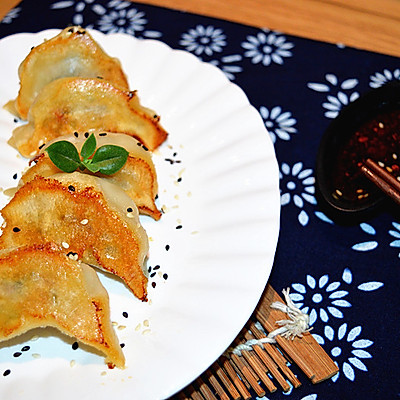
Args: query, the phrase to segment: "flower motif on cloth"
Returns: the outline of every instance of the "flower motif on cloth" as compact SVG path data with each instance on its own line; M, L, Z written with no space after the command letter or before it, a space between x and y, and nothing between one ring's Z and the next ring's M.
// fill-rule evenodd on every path
M400 68L396 68L395 70L391 71L387 69L385 69L381 72L377 72L373 75L370 76L370 82L369 84L371 88L377 88L391 81L398 80L400 80Z
M108 9L100 6L94 8L94 12L95 12L102 17L97 21L98 29L106 33L127 33L136 36L142 36L148 38L157 38L163 35L157 31L150 31L145 29L148 21L145 17L145 13L136 9L131 7L131 3L127 1L113 0L107 4Z
M193 53L198 56L202 55L203 53L209 57L215 53L220 53L226 45L226 36L221 29L215 27L210 25L208 26L198 25L194 28L190 28L188 32L182 34L181 39L179 42L180 45L186 48L186 50Z
M234 65L234 62L235 63L242 60L242 56L238 54L234 54L230 55L222 56L220 60L216 60L216 59L210 61L210 63L220 68L231 81L235 79L235 74L242 72L242 67L238 65Z
M90 10L101 18L94 24L85 25L88 28L96 28L106 33L123 33L150 38L158 38L162 36L161 32L146 30L145 28L148 22L145 17L145 13L132 7L132 3L128 1L116 0L109 1L106 6L97 3L93 0L85 0L76 2L72 1L58 1L51 6L52 9L62 9L74 6L75 13L72 18L73 24L78 25L84 25L84 18L83 13L87 6L90 6Z
M343 318L343 312L338 308L347 307L351 307L351 304L343 298L348 295L348 291L340 289L341 282L337 281L329 282L329 275L322 275L317 281L312 275L307 275L306 280L306 284L296 283L292 284L292 287L296 292L291 293L290 297L294 301L296 306L304 313L308 313L310 318L310 325L313 325L319 316L323 322L327 322L330 316L337 318Z
M191 52L203 61L208 62L221 69L230 80L234 80L236 73L240 73L243 68L235 63L242 61L242 56L239 54L221 54L227 44L225 35L222 29L210 25L206 26L202 25L198 25L194 28L191 28L186 32L182 34L179 43L185 50ZM221 55L218 59L214 57Z
M390 242L390 247L395 247L393 248L399 249L400 247L400 223L396 222L392 222L392 226L396 229L390 229L389 231L389 235L395 239ZM400 251L398 254L398 257L400 257Z
M13 22L13 20L19 17L19 14L21 10L21 7L15 7L8 12L1 21L0 23L7 24L9 24Z
M95 7L93 4L95 0L88 0L78 1L76 2L72 0L62 0L54 3L49 7L52 9L62 9L72 7L74 7L74 11L75 13L72 19L72 23L76 25L82 25L83 23L83 16L82 12L85 10L86 6L90 6Z
M355 376L356 370L365 371L369 371L363 360L371 358L373 357L368 351L364 350L374 344L373 341L366 339L359 338L362 331L362 326L357 326L348 330L348 323L344 323L337 329L337 333L330 325L325 325L324 334L325 338L315 334L314 336L320 344L324 345L325 350L329 353L334 361L341 369L336 375L331 378L334 382L338 381L341 371L345 377L351 381L355 381ZM336 336L335 344L333 342Z
M316 200L314 196L315 190L315 180L312 169L303 169L303 162L297 162L291 167L286 163L282 163L280 173L281 201L281 206L286 206L292 202L299 210L298 219L301 225L305 227L308 223L309 219L308 212L304 209L305 201L310 204L316 205Z
M275 106L270 110L264 106L260 106L260 113L264 121L264 123L272 139L273 143L275 143L278 137L279 139L287 141L291 139L291 134L297 133L297 130L294 125L298 122L293 118L291 112L287 111L283 112L282 108L279 106Z
M359 98L359 93L355 91L351 91L358 85L358 79L354 78L347 79L341 82L339 80L337 76L333 74L325 74L326 83L307 83L307 87L317 92L324 93L328 93L325 101L322 105L325 110L324 116L332 119L336 118L342 108L352 102Z
M363 252L373 250L378 247L378 242L375 240L367 240L369 241L365 241L357 243L352 246L352 249L357 251L361 251ZM372 236L376 235L376 232L375 228L371 225L367 223L361 223L359 226L364 232Z
M268 66L274 63L281 65L284 63L284 58L292 57L291 48L293 50L294 44L286 41L286 37L278 32L266 30L262 30L255 35L249 35L246 37L246 41L241 44L244 49L245 49L244 56L250 58L253 64L263 64L264 66Z
M312 394L308 395L304 396L306 397L299 398L299 400L317 400L318 396L317 394ZM256 400L271 400L271 399L265 396L263 397L256 397ZM292 391L292 386L291 389L287 392L282 394L286 395L290 395Z

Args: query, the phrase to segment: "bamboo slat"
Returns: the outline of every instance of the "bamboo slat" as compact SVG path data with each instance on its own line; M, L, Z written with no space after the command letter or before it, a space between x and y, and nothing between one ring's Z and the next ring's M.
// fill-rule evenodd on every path
M237 400L242 398L248 400L254 396L263 397L267 392L271 393L277 390L278 385L283 391L288 391L291 387L297 388L302 384L290 367L295 363L312 383L318 383L331 377L338 372L338 368L310 333L305 333L302 338L286 339L280 336L276 337L277 344L265 343L253 346L253 350L243 350L240 355L226 352L199 378L181 393L185 393L188 400ZM270 285L267 286L253 315L235 340L233 346L244 343L250 340L263 338L279 326L275 322L287 318L286 314L270 307L274 301L284 302ZM182 399L178 395L173 398Z

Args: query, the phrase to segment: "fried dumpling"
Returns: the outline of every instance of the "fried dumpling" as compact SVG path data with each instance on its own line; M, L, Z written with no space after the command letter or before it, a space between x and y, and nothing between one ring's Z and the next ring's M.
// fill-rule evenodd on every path
M38 95L29 112L28 123L14 129L13 134L8 143L17 149L24 157L30 157L37 154L41 145L63 135L69 135L76 131L81 132L111 132L124 133L134 137L144 144L148 149L153 150L166 140L167 134L159 122L159 117L152 111L142 106L135 91L124 91L101 79L71 78L60 78L46 85Z
M17 99L9 102L6 108L21 118L27 120L28 112L34 100L43 87L50 82L61 77L75 76L91 78L101 77L122 89L129 90L128 82L118 59L108 56L87 31L80 27L76 26L66 28L54 37L33 48L20 65L18 71L20 82L20 87Z
M5 222L0 240L0 248L18 247L38 243L53 242L65 249L65 253L71 255L88 264L96 266L120 277L138 298L145 301L147 296L147 280L144 262L148 252L148 239L145 231L140 223L136 206L127 194L117 186L103 179L91 175L76 172L69 174L57 174L49 178L37 177L20 188L1 212Z
M59 251L57 246L53 244L41 244L12 249L0 250L0 341L4 341L38 327L55 327L66 335L71 336L96 349L106 355L106 362L111 366L124 367L125 360L119 344L110 319L109 300L108 295L94 270L81 262L72 260Z
M128 160L121 170L112 175L104 175L100 173L95 174L121 187L131 198L135 203L141 213L150 216L156 220L160 220L161 214L154 201L158 191L157 177L151 153L145 148L136 139L124 134L106 133L95 134L98 147L111 144L123 147L129 152ZM33 179L38 175L47 177L61 172L52 162L45 150L47 146L42 148L42 153L33 159L31 167L23 174L19 183L20 186ZM55 140L66 140L72 143L80 150L88 135L76 133L74 135L62 137ZM84 173L90 173L87 169Z

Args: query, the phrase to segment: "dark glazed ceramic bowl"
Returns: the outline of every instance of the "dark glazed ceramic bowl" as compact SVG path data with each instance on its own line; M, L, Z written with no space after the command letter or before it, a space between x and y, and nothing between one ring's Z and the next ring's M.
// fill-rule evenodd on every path
M318 151L316 167L316 195L320 208L331 218L340 223L350 224L362 221L377 212L387 197L363 176L356 179L368 190L368 196L348 196L344 194L352 191L356 192L358 187L350 187L356 184L351 176L341 180L345 190L338 189L337 183L339 171L343 172L346 166L340 165L342 152L345 145L355 138L356 132L379 115L389 115L394 112L400 113L400 81L393 81L379 88L371 90L344 108L328 127L322 137ZM400 164L400 141L398 145L399 162Z

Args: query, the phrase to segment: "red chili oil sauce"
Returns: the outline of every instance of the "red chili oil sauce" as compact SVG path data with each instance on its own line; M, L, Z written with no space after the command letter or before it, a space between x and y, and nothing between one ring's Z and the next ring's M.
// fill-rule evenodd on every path
M351 201L366 201L371 193L377 192L377 188L366 178L363 175L360 169L363 162L369 157L383 166L396 177L400 174L400 109L386 113L380 114L364 124L349 137L339 150L333 169L333 184L336 189L333 195Z

